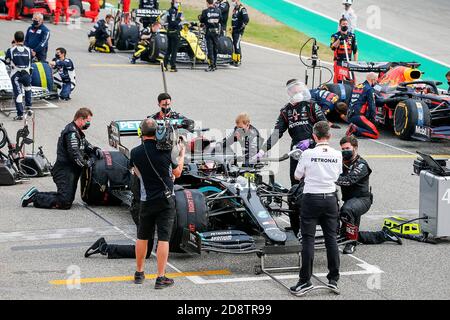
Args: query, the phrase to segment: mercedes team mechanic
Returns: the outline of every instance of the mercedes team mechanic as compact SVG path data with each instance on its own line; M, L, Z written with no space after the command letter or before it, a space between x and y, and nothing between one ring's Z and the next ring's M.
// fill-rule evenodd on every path
M228 0L216 0L215 5L216 7L220 9L222 15L221 28L221 33L224 37L225 36L227 28L227 23L229 14L230 4Z
M241 4L240 0L233 0L234 9L232 15L232 35L234 52L232 56L232 60L235 66L241 65L242 54L241 47L241 40L244 33L245 29L249 22L249 16L246 8Z
M93 114L91 110L87 108L81 108L75 113L73 121L66 126L61 133L57 145L57 158L52 170L53 180L57 187L57 192L40 192L34 187L29 190L21 199L21 203L24 208L33 202L35 208L60 209L70 209L74 200L79 178L83 168L92 166L96 160L104 158L101 149L90 144L87 140L83 131L87 130L91 123Z
M315 242L316 226L320 225L324 234L329 274L327 276L329 289L338 290L337 284L339 277L340 258L337 244L338 212L338 201L335 183L342 171L342 153L330 147L329 142L331 136L330 127L326 121L318 121L313 128L313 137L316 143L316 148L305 150L302 154L295 172L296 180L304 179L304 187L302 199L302 207L300 223L301 235L301 266L298 284L290 288L291 292L296 295L302 295L314 288L310 280L313 272L314 250Z
M287 93L289 97L289 103L282 108L278 117L273 131L257 155L257 158L260 158L274 146L287 130L292 139L291 148L298 146L304 148L303 144L309 144L309 140L312 139L312 129L314 124L319 121L326 121L327 119L319 106L311 101L310 92L304 83L296 79L292 79L286 82ZM292 158L290 160L290 177L291 185L297 184L294 174L298 161Z
M6 64L10 66L11 70L10 75L17 115L12 120L23 120L23 115L24 111L23 104L23 96L25 96L25 105L28 110L32 106L31 77L31 68L32 56L31 49L24 45L24 33L21 31L16 31L14 37L13 46L6 51L5 60Z
M96 22L89 32L88 35L90 43L88 50L90 52L94 50L105 53L116 53L112 43L111 35L108 25L115 19L111 14L107 14L105 19L101 19Z
M357 42L355 34L349 31L349 23L347 19L341 18L339 21L340 30L336 33L331 36L331 41L330 46L334 53L334 83L341 83L349 80L353 83L355 78L353 73L350 73L348 69L343 67L343 62L345 61L358 60L358 51Z
M341 187L342 199L344 202L340 210L340 218L343 222L342 232L346 234L348 240L356 240L347 243L343 251L344 254L350 254L355 252L356 246L358 241L364 244L379 244L388 241L392 241L402 245L401 239L396 236L393 232L386 228L381 231L375 232L358 232L362 215L368 212L373 202L373 197L369 185L369 177L372 171L366 160L361 157L358 153L358 140L353 136L345 136L340 141L340 145L342 150L343 166L343 172L339 177L336 184Z
M65 48L60 47L56 49L55 58L49 62L49 65L54 68L57 72L61 81L60 86L61 84L61 89L59 95L60 99L67 101L71 99L70 94L75 86L75 80L74 65L71 59L66 57L67 52Z
M34 13L32 20L32 25L28 28L25 36L25 40L24 44L32 50L32 55L35 60L42 62L46 62L48 49L48 43L50 36L50 32L48 28L44 24L44 19L42 13Z
M254 165L257 161L254 157L258 152L263 143L263 139L260 135L259 131L250 123L250 116L246 113L240 113L236 118L235 123L236 125L232 132L219 143L219 146L221 150L225 151L231 148L231 147L236 141L240 144L242 149L244 158L243 165L247 167ZM217 145L213 152L219 152Z
M375 97L373 88L377 82L378 77L376 73L371 72L367 74L365 82L357 85L353 88L351 103L348 109L347 118L349 123L350 123L346 134L347 136L353 134L357 136L361 136L374 139L378 139L379 133L375 125L376 109Z
M208 8L203 10L199 18L200 23L204 25L206 30L206 40L208 57L208 61L209 67L204 70L210 72L217 70L216 63L218 51L218 41L221 30L222 14L220 10L214 4L214 0L206 0Z
M156 10L160 9L159 8L159 4L158 0L139 0L139 9ZM153 24L156 20L156 18L142 18L141 20L144 29L148 27Z
M181 23L184 19L183 11L182 13L181 9L180 0L172 0L171 4L171 8L167 11L167 30L168 46L166 54L164 58L164 64L165 70L169 70L167 67L170 59L170 72L177 72L176 63L178 48L180 40Z

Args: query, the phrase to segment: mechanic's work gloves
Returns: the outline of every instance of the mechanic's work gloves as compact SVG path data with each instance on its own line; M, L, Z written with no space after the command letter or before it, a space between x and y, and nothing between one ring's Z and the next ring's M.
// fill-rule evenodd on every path
M96 158L100 160L103 159L103 153L101 149L100 148L96 148L95 151L95 156L98 157Z
M307 150L310 147L311 143L310 139L306 139L301 141L295 146L295 148L300 150L303 151Z

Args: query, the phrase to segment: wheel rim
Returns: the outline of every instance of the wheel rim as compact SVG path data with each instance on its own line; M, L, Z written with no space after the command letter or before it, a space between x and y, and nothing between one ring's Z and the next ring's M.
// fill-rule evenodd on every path
M394 114L394 131L396 135L401 135L406 130L408 123L408 113L407 106L404 104L398 104L396 108Z

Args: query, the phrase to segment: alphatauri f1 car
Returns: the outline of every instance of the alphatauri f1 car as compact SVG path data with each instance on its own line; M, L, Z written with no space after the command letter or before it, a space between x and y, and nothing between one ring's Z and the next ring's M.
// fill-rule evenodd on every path
M376 122L383 125L392 126L394 133L401 139L408 140L413 139L427 141L434 139L450 139L450 96L439 92L437 87L441 82L420 80L422 73L418 68L420 63L390 62L349 62L345 65L350 71L361 72L379 72L378 84L374 87L377 110L376 111Z

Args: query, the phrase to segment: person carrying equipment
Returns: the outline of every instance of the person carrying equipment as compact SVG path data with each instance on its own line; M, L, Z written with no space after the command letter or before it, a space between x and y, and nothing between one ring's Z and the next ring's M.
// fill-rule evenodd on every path
M377 82L378 75L372 72L366 75L366 80L364 83L356 85L353 90L351 102L347 114L348 122L350 123L346 134L348 136L353 134L357 136L361 136L374 139L378 139L379 133L375 125L376 107L373 85L374 86Z
M218 39L221 32L222 15L221 10L214 6L214 0L206 0L208 8L203 10L199 17L199 21L205 26L206 32L206 40L208 56L208 62L209 66L205 71L209 72L217 70L216 62L217 58L218 50Z
M240 0L233 0L234 7L232 17L232 36L233 42L234 52L232 56L233 64L238 67L241 63L242 57L241 44L241 40L244 33L245 29L249 22L249 18L247 10L241 3Z
M107 14L105 19L101 19L96 23L94 25L88 34L89 39L90 43L88 50L90 53L93 50L100 52L107 53L116 53L112 43L111 34L109 28L109 24L113 21L114 17L110 14Z
M167 66L170 60L170 72L177 72L176 63L178 48L180 40L181 23L184 19L183 11L182 13L181 8L181 0L172 0L171 4L171 8L167 11L167 30L168 46L166 54L164 58L164 66L165 70L168 70Z
M32 202L35 208L57 209L65 210L70 209L74 200L79 179L83 168L92 166L97 159L103 159L103 154L101 149L90 144L87 140L83 132L89 128L91 123L93 114L91 110L87 108L81 108L75 113L73 121L68 124L62 131L57 144L57 158L52 170L53 180L57 187L57 192L39 192L34 186L22 197L21 202L22 207L26 207Z
M10 76L13 89L14 98L17 114L12 120L23 120L23 115L24 111L23 104L23 96L25 96L25 105L28 110L32 107L31 74L32 50L24 45L24 33L21 31L17 31L14 35L13 47L9 48L6 52L5 59L6 64L10 65L11 71Z
M347 136L340 139L343 161L343 171L337 180L336 184L341 187L342 199L344 202L340 210L340 219L344 222L340 232L345 234L348 240L353 240L345 245L343 252L345 254L351 254L355 252L357 243L370 244L379 244L390 241L402 244L401 239L388 229L384 227L382 231L374 232L365 232L359 231L359 227L362 215L368 212L373 202L373 197L369 185L369 177L372 171L365 159L358 155L358 140L353 136Z
M358 51L357 42L355 34L349 31L349 23L347 19L341 18L339 21L340 30L336 33L331 36L330 48L334 51L334 83L344 83L344 81L349 81L353 83L355 79L354 74L350 72L347 68L343 67L343 62L352 60L357 61L358 59Z

